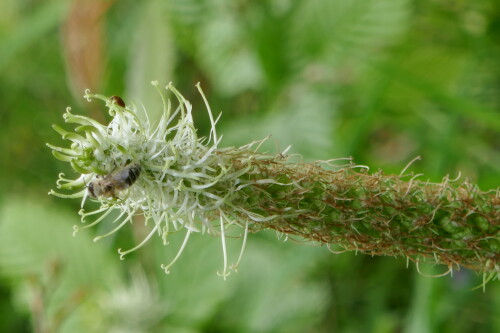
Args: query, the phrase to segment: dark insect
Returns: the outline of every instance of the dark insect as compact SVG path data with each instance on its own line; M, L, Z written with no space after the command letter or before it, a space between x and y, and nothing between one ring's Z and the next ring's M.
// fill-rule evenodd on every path
M105 176L97 176L88 186L88 191L91 197L97 198L100 197L117 198L117 192L127 189L136 182L142 171L140 164L136 163L131 163L123 168L115 171Z
M110 99L116 104L121 107L125 107L126 106L124 101L123 100L123 99L118 96L114 95L116 96L111 96Z

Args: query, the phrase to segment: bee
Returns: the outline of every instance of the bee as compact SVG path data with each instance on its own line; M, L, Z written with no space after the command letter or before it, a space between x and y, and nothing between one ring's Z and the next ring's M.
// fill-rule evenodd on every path
M118 96L112 96L110 97L111 101L112 101L119 106L124 108L126 106L124 101L123 100L123 99Z
M117 192L124 190L133 185L141 174L142 168L140 164L136 163L131 163L123 168L116 170L105 176L98 176L88 184L88 192L92 198L102 197L113 198L117 198Z

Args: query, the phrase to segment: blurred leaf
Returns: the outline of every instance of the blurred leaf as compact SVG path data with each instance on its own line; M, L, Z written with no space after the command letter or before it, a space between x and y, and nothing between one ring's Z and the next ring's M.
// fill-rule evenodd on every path
M234 95L249 89L257 89L263 82L263 75L261 65L258 59L256 50L252 46L252 31L248 23L244 4L230 3L213 0L205 3L190 1L182 6L176 5L174 9L180 12L180 20L190 25L194 17L200 18L192 31L196 33L193 40L198 48L194 55L199 63L219 92L225 95Z
M337 67L343 60L352 61L354 56L362 58L372 58L375 54L370 51L393 43L407 29L410 10L410 0L390 0L368 1L361 0L329 1L313 0L311 1L303 1L301 6L296 10L291 29L290 60L302 66L308 61L317 61Z
M366 76L365 80L370 81L373 86L379 85L379 80L387 80L390 84L388 91L385 95L388 104L402 112L410 113L409 109L416 113L420 110L427 101L429 96L414 87L407 84L407 77L410 76L417 78L425 82L425 86L431 85L442 89L447 93L451 93L456 90L459 83L466 64L466 54L450 50L445 50L432 46L421 46L418 50L414 50L410 53L406 51L398 52L394 56L398 58L404 55L404 60L399 63L397 67L392 65L396 63L394 58L380 64L374 63L372 68L370 68L370 75Z
M416 285L414 291L412 307L409 312L408 321L404 333L421 333L434 332L431 322L430 314L432 310L431 308L432 298L432 288L434 281L428 277L418 276L416 280L415 279Z
M196 30L206 20L213 9L213 5L214 1L198 0L172 0L168 2L168 7L169 19L175 27L174 31L178 36L176 39L177 46L184 49L183 51L192 55L196 54L195 42L197 41Z
M135 101L143 103L148 112L148 116L153 123L159 120L162 113L161 100L158 93L150 84L151 81L159 80L161 89L169 82L173 81L173 70L175 63L175 48L172 39L169 25L167 19L166 2L158 0L143 1L138 8L140 12L131 24L137 24L131 41L129 67L127 75L127 95L133 103Z
M161 263L168 264L178 251L184 237L183 233L175 233L170 236L168 246L164 246L157 238L154 242L155 246L155 269L161 294L169 311L166 320L168 327L176 326L175 331L184 325L184 329L199 327L210 318L219 307L235 290L237 276L231 276L225 281L217 275L217 271L222 271L222 252L220 239L206 235L194 234L190 236L189 242L180 258L171 269L171 273L167 276L159 266ZM228 253L238 253L234 242L228 242Z
M432 100L441 107L446 108L448 112L459 114L471 119L485 126L495 130L500 130L500 119L497 111L489 109L488 107L482 106L473 101L457 96L450 96L443 87L437 84L433 84L399 67L388 63L377 66L380 71L386 75L392 75L396 74L399 82L408 86L423 94L427 98ZM443 72L439 69L438 73Z
M56 0L51 1L42 2L35 11L24 17L17 27L4 38L0 40L0 71L3 71L4 67L8 65L16 56L21 51L32 43L36 42L42 38L49 31L56 28L61 21L66 10L68 3L64 1Z
M158 281L168 311L164 326L176 331L189 328L198 328L194 331L223 331L227 326L237 331L262 332L301 332L297 327L306 328L319 321L322 307L325 301L321 283L315 282L307 283L307 274L319 259L329 255L326 249L294 244L290 242L284 243L275 239L274 232L265 232L258 235L250 235L242 262L237 273L232 272L225 282L217 273L222 270L223 259L220 238L205 235L193 234L180 259L172 268L168 276L157 267ZM183 238L182 234L171 234L169 245L165 247L158 241L154 241L158 260L156 262L168 263L166 252L170 258L174 256ZM234 263L239 253L242 240L235 238L227 238L228 264ZM242 232L237 228L236 235Z
M157 286L150 281L143 270L136 266L131 273L131 279L128 286L117 286L103 297L100 302L103 310L112 323L109 331L113 331L125 333L128 332L133 333L145 331L158 323L169 309L166 305L167 302L162 298L157 289Z
M0 274L16 282L18 296L25 302L42 302L43 320L50 322L57 320L57 312L68 311L62 318L62 325L69 325L71 321L78 321L82 324L78 328L62 332L81 332L86 331L81 321L87 310L83 305L87 302L95 304L96 294L106 288L110 288L121 280L117 268L117 260L113 262L101 244L93 244L89 236L82 232L76 238L72 237L72 220L74 224L79 223L77 215L65 212L45 204L33 202L26 199L10 198L0 206ZM36 285L47 293L41 301L25 295L28 281L36 281ZM100 312L94 315L94 320L101 321L104 314Z
M257 89L262 83L262 70L254 50L250 47L245 26L233 16L226 12L221 12L216 16L212 16L210 20L200 29L199 42L200 51L198 54L200 63L208 74L216 87L220 92L229 95L234 95L248 89Z
M248 248L238 276L239 284L238 293L234 295L223 309L220 315L224 322L219 323L222 328L224 324L236 331L257 332L299 332L314 331L322 318L322 310L325 306L328 296L323 281L311 280L310 273L320 259L331 255L325 248L311 247L306 244L296 244L292 241L285 242L274 240L274 232L268 232L265 238L252 236L248 240Z
M308 159L326 159L330 157L334 146L333 137L333 121L336 111L336 106L333 98L314 88L298 85L290 88L278 99L273 107L274 112L259 116L244 117L237 118L226 125L223 129L225 145L242 145L251 141L264 138L271 135L271 138L261 150L271 153L277 153L292 145L291 153L299 153Z
M66 282L72 285L108 285L116 280L117 276L116 265L110 259L101 245L92 243L90 236L81 233L77 238L72 237L72 220L74 224L80 223L76 214L71 214L49 206L22 199L12 198L3 203L0 209L0 270L3 275L13 277L25 276L29 274L41 274L53 260L61 264L67 278Z

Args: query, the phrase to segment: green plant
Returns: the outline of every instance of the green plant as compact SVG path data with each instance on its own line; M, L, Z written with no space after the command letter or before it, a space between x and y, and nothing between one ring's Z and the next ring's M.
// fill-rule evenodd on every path
M498 190L483 192L467 181L459 182L446 177L439 184L418 180L421 174L406 173L409 165L398 175L385 175L380 171L370 174L367 167L354 164L350 158L304 163L291 163L286 151L276 155L258 153L258 147L266 140L256 141L238 148L221 148L215 120L201 87L197 85L209 114L211 130L208 138L198 138L191 113L192 106L170 83L167 87L179 102L174 111L157 82L153 82L163 100L163 114L157 126L153 127L146 115L133 105L126 105L118 98L86 93L86 99L98 98L105 102L113 119L108 125L103 125L90 118L72 114L69 108L64 116L67 123L79 124L72 133L54 125L54 129L72 143L70 149L49 145L55 157L70 164L81 175L72 181L61 174L57 183L58 189L78 191L72 194L49 193L64 198L83 198L80 214L83 223L93 216L99 216L83 227L75 227L75 231L101 223L113 211L118 209L118 226L95 240L108 236L132 222L135 215L142 215L146 224L152 223L150 234L133 249L119 251L121 258L144 245L157 232L166 244L169 233L182 229L187 230L184 241L172 262L162 266L167 274L184 249L192 232L205 232L221 236L224 259L223 278L229 274L225 241L226 228L233 224L244 228L243 245L237 261L231 268L236 269L241 259L248 233L270 228L288 235L295 235L326 245L332 252L355 251L371 255L403 256L417 264L424 261L448 266L447 273L462 266L483 273L485 281L500 276L499 210L500 194ZM87 187L132 164L140 164L140 177L130 186L117 187L94 199L101 205L96 210L85 211L84 206L89 194Z

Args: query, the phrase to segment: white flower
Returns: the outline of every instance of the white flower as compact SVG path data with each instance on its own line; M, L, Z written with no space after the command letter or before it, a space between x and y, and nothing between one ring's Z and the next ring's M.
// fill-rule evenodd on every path
M245 215L249 218L241 224L245 228L242 252L245 244L248 230L248 220L257 222L273 219L248 212L231 204L236 193L248 185L241 177L251 169L251 161L256 156L252 147L261 142L255 142L239 148L219 149L220 138L215 128L218 120L214 118L199 83L197 87L204 101L211 123L210 137L198 137L192 119L192 105L170 84L165 88L171 91L179 104L174 110L156 82L151 82L160 93L163 103L163 114L157 126L152 126L145 111L141 111L134 105L121 106L116 96L110 98L87 91L84 97L90 101L95 98L103 100L113 118L107 127L87 117L72 114L69 107L64 116L66 122L79 125L74 132L69 132L57 126L53 128L72 143L70 149L49 145L56 158L70 163L81 175L75 180L67 179L60 173L57 184L58 189L81 191L69 195L51 191L50 194L65 198L82 198L81 220L86 226L74 226L75 232L101 223L113 211L118 210L119 214L115 221L118 225L108 233L95 237L94 241L107 237L133 221L134 215L143 215L146 224L151 224L151 232L137 246L126 250L119 249L121 260L127 254L143 246L154 234L158 234L166 246L169 233L185 228L186 232L184 241L178 253L169 265L161 265L166 273L182 252L192 232L207 232L221 235L224 258L224 268L222 276L228 276L228 269L224 234L227 226L233 223L240 224L232 212ZM85 203L89 196L88 185L104 181L108 181L112 195L90 198L99 202L100 208L90 211L85 210ZM116 185L128 180L113 175L132 163L139 163L141 170L138 179L122 186ZM232 156L242 157L235 166ZM233 267L236 269L242 255Z

